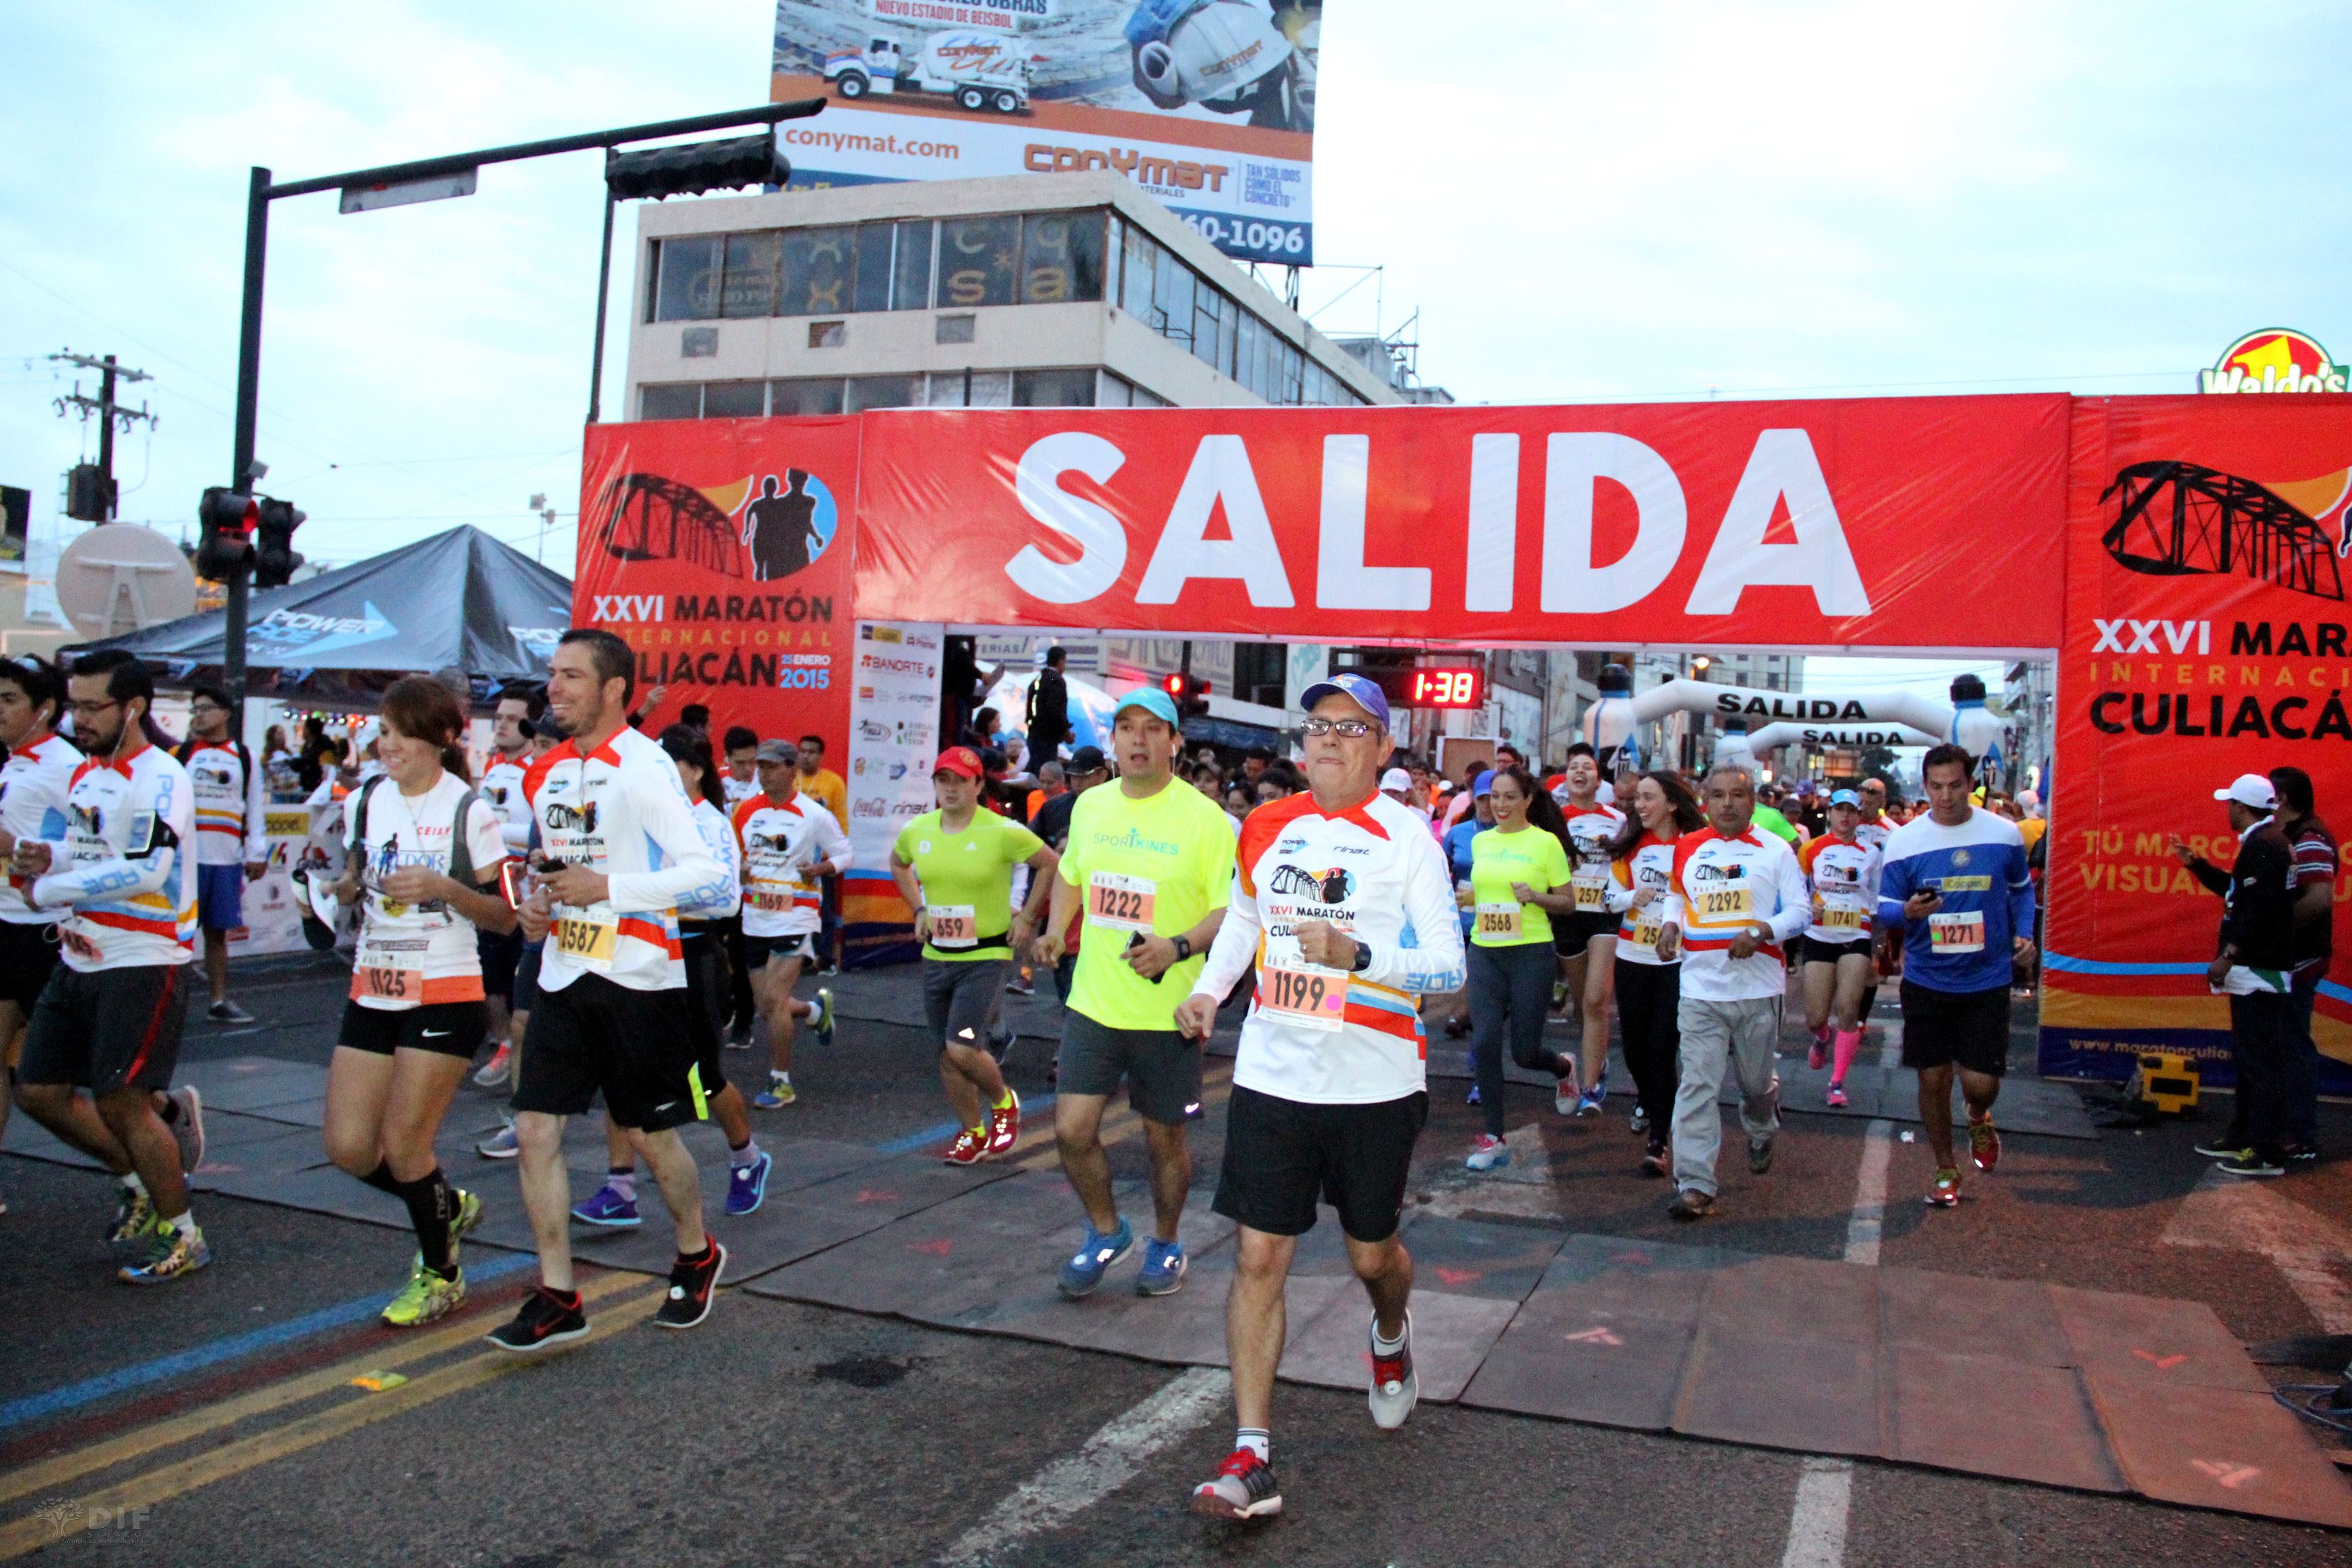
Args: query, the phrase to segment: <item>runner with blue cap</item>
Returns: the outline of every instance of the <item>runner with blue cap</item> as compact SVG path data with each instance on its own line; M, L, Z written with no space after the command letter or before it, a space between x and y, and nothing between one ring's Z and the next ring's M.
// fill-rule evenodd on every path
M1848 1104L1843 1082L1861 1045L1861 1001L1874 973L1875 914L1882 865L1881 848L1859 837L1863 804L1855 790L1842 788L1832 793L1826 812L1826 832L1804 844L1798 856L1811 892L1811 921L1803 940L1801 978L1811 1042L1808 1065L1817 1071L1827 1063L1832 1070L1825 1102L1834 1108Z

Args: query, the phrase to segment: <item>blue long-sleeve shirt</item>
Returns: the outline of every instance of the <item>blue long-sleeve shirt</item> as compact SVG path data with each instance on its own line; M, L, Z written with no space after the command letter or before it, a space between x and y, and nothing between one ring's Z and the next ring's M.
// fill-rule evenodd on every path
M1879 914L1884 927L1904 931L1906 980L1932 990L1957 993L1984 991L2010 984L2014 938L2033 930L2035 900L2022 839L2016 824L1993 813L1973 808L1967 823L1949 828L1923 815L1894 831L1885 846ZM1928 919L1906 921L1902 908L1914 892L1939 889L1943 903Z

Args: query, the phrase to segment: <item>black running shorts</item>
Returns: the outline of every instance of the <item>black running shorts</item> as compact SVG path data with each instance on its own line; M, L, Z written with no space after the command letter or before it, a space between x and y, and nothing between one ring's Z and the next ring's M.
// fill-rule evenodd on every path
M764 967L772 957L782 962L796 959L813 963L816 960L816 933L803 933L782 936L761 936L746 933L743 938L748 967L755 971Z
M1202 1055L1198 1042L1176 1030L1111 1028L1076 1010L1066 1010L1058 1055L1056 1088L1061 1095L1108 1096L1125 1079L1130 1108L1145 1121L1170 1127L1183 1126L1202 1104Z
M1415 1141L1427 1117L1429 1098L1425 1090L1381 1103L1319 1104L1290 1100L1236 1086L1232 1092L1222 1167L1213 1207L1237 1223L1268 1234L1297 1237L1314 1227L1318 1198L1337 1209L1345 1235L1361 1243L1383 1242L1398 1230Z
M130 1086L163 1090L170 1086L176 1066L191 984L192 964L125 966L85 973L62 964L54 970L33 1009L18 1072L19 1081L31 1085L71 1085L101 1096Z
M998 1023L1012 963L1009 959L973 959L970 960L924 960L922 965L926 1015L932 1034L944 1044L987 1050Z
M1825 941L1808 935L1802 939L1802 963L1836 964L1842 958L1851 956L1867 960L1873 956L1873 942L1868 937L1839 942Z
M368 1008L354 999L346 1002L337 1045L389 1058L398 1049L420 1050L469 1060L488 1034L488 1016L486 1003L480 1000L442 1003L399 1009Z
M636 991L598 974L582 974L559 990L541 990L532 1011L514 1104L515 1110L562 1116L583 1114L602 1090L611 1120L624 1127L649 1131L676 1127L698 1119L689 1073L697 1062L696 1031L685 987Z
M53 921L0 923L0 1000L12 1004L28 1019L39 995L58 962L58 924Z
M2010 1040L2011 995L2007 984L1981 991L1957 994L1929 989L1905 979L1901 986L1904 1066L1917 1069L1956 1063L1969 1071L1999 1078L2005 1073Z
M1590 940L1595 937L1614 937L1620 932L1621 916L1603 910L1550 914L1549 918L1553 932L1555 949L1560 955L1572 958L1585 954Z
M730 1003L720 939L712 927L698 924L695 929L681 928L681 953L688 978L688 1016L693 1031L697 1083L706 1099L725 1088L727 1081L721 1062L724 1010Z

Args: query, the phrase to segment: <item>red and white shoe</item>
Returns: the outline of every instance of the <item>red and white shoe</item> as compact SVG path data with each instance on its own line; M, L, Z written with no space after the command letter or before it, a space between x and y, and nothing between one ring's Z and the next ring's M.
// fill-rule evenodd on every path
M1008 1152L1018 1139L1021 1128L1021 1109L1017 1093L1007 1085L1008 1105L991 1109L984 1152L992 1158Z
M1191 1498L1191 1511L1209 1517L1232 1521L1256 1519L1279 1512L1283 1502L1270 1465L1249 1447L1236 1448L1220 1466L1217 1476L1195 1488Z
M1972 1162L1979 1170L1990 1173L1995 1168L2001 1153L2001 1139L1989 1114L1980 1121L1973 1121L1969 1123L1970 1154Z
M955 1165L975 1165L982 1162L990 1149L988 1136L982 1129L968 1128L961 1131L942 1156L943 1162Z

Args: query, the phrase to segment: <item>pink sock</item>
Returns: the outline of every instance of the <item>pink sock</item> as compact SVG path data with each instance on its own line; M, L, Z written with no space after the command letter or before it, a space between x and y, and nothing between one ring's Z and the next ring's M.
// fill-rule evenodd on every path
M1834 1033L1832 1084L1841 1085L1859 1049L1863 1032L1856 1028L1852 1030L1842 1030Z

